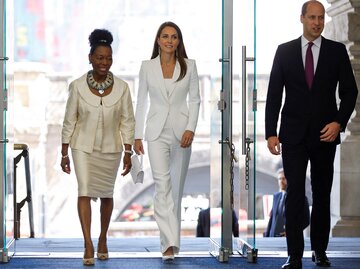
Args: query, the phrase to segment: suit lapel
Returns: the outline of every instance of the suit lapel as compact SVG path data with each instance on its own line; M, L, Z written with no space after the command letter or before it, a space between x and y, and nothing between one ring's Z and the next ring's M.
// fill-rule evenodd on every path
M273 209L276 217L278 210L279 205L281 198L281 193L278 192L276 195L275 204L274 202Z
M161 70L160 56L157 56L156 58L152 60L152 68L154 76L154 77L157 81L162 94L166 99L168 98L163 76L162 69Z
M91 92L88 85L87 86L86 78L86 74L85 74L77 81L79 81L79 85L77 86L79 89L79 94L83 99L85 102L92 106L96 107L100 106L100 98L101 97L97 96Z
M323 37L321 37L322 39L319 54L319 56L315 72L314 77L313 84L314 86L315 81L319 79L318 78L322 76L321 71L322 70L328 70L322 66L327 65L327 59L331 59L331 55L327 56L327 40Z
M296 57L295 61L296 61L295 65L297 69L297 70L294 71L299 74L303 79L303 82L305 86L306 87L302 87L308 91L308 86L306 81L305 68L305 64L303 60L302 53L302 48L301 37L300 37L296 40L295 47L296 45L295 51L296 49L296 54L295 52Z

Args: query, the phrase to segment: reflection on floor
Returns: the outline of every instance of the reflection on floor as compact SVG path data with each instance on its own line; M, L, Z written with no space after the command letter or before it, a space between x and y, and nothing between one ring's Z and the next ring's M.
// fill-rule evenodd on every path
M49 258L62 257L82 258L83 242L81 238L71 238L67 239L55 238L51 239L41 238L21 238L16 240L14 246L15 250L14 257L45 257ZM130 257L134 258L145 257L160 257L159 241L159 237L139 237L137 238L108 238L108 245L111 257L116 258ZM360 238L331 238L327 252L329 257L345 257L360 258ZM287 255L285 238L257 238L255 242L258 250L258 257L286 257ZM210 247L209 238L194 238L186 237L182 238L181 245L180 257L210 257L209 250ZM309 238L305 239L305 250L304 257L310 257L311 254ZM234 257L240 255L235 251L236 247L234 244ZM98 241L94 238L94 246Z

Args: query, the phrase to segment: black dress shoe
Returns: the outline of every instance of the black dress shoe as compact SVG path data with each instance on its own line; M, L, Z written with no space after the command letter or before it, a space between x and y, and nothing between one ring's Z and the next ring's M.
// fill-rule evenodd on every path
M301 258L295 257L293 257L289 256L285 264L282 265L282 269L302 269L302 263Z
M312 256L312 261L315 262L316 265L320 267L330 267L331 263L328 258L325 251L313 251Z

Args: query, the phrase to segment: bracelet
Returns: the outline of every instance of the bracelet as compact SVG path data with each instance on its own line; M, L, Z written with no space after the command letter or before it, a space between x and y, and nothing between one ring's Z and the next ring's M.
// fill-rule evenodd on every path
M67 155L62 156L62 159L68 158L69 157L68 153Z
M124 152L129 154L132 155L133 153L133 151L131 150L124 150Z

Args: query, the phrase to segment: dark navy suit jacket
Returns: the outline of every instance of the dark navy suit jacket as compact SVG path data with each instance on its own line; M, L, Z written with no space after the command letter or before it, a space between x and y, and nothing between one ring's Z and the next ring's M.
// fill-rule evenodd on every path
M265 232L264 233L264 237L275 237L282 236L285 232L285 226L279 227L276 222L284 223L285 225L285 213L284 211L282 215L278 215L278 211L277 209L279 206L280 201L282 196L282 192L278 192L274 194L273 200L273 204L272 209L270 213L270 218ZM304 208L304 214L303 224L302 226L304 230L310 223L310 218L309 203L307 197L305 197Z
M198 216L198 220L196 232L196 236L199 237L210 237L210 208L208 208L200 211ZM232 210L232 228L234 237L239 237L239 228L238 219L236 215L235 210Z
M356 102L357 94L357 88L351 65L349 59L345 46L341 43L330 40L322 37L321 47L312 87L313 88L309 89L306 82L303 62L302 58L301 37L280 45L277 49L270 77L269 88L267 95L265 121L265 131L266 139L271 136L279 136L280 142L290 144L297 144L305 139L313 144L320 144L320 131L327 124L334 121L338 122L344 131L351 115ZM285 87L285 102L281 112L281 121L279 135L277 133L277 124L282 103L283 88ZM340 105L338 108L336 97L336 90L339 81L339 91ZM340 134L333 143L340 144Z

